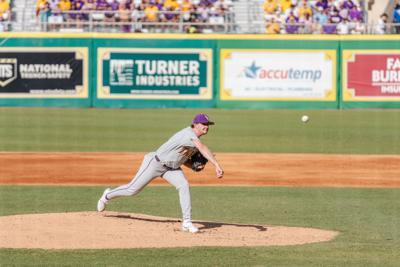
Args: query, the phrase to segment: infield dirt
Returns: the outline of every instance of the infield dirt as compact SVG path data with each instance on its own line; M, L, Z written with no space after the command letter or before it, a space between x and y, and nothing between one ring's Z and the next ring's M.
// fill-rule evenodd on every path
M191 185L212 185L225 186L229 185L270 186L341 187L400 187L400 156L390 155L345 155L299 154L272 154L218 153L217 157L224 168L225 174L224 179L216 179L213 166L209 163L203 172L195 173L190 170L185 170ZM0 184L66 184L117 185L129 182L137 170L145 153L0 153ZM150 184L167 184L163 179L157 178Z

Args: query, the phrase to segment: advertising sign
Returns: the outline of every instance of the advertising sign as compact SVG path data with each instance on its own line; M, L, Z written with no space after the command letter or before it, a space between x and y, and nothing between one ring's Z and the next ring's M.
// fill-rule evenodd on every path
M222 49L220 54L221 58L221 85L220 96L221 100L268 100L301 101L309 100L316 101L332 101L336 100L336 50L330 50L256 50Z
M346 50L343 53L343 101L400 101L400 50L375 51L371 50L367 51L363 50L358 51Z
M67 48L63 47L55 48L41 48L27 47L25 48L0 48L0 98L84 98L88 97L88 84L87 80L88 72L88 48Z
M212 99L212 49L162 49L128 48L124 49L112 48L98 48L98 79L97 94L98 98L103 99L111 98L118 99Z

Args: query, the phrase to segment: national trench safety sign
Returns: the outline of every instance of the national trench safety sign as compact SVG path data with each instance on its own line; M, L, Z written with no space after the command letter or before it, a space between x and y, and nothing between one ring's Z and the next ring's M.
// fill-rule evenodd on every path
M88 48L66 48L62 47L56 48L42 48L26 47L24 48L0 48L0 98L84 98L88 97L88 86L87 82L88 68Z
M98 98L137 99L212 99L212 49L144 49L132 48L121 49L115 48L98 48L98 87L97 94Z

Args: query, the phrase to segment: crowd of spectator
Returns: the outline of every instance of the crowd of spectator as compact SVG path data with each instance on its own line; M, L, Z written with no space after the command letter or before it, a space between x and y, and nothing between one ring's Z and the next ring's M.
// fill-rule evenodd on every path
M362 7L362 0L273 0L264 0L263 7L266 23L266 32L270 34L286 33L291 34L303 33L310 34L360 34L365 33L364 13Z
M9 1L10 0L0 0L0 32L6 31L10 29L9 28L11 20L11 5Z
M43 31L50 31L62 29L67 29L133 32L182 32L193 33L216 32L230 32L234 27L233 0L37 0L36 14ZM393 21L389 21L388 13L383 13L373 25L367 25L365 14L363 9L365 0L264 0L262 7L266 24L266 34L360 34L371 33L375 34L394 33L400 34L400 0L397 0L393 12L390 17ZM9 20L10 14L9 0L0 0L0 22Z
M232 3L231 0L37 0L36 14L43 27L42 30L50 31L65 27L79 28L83 28L89 25L97 25L101 28L107 31L113 30L125 32L179 31L183 31L191 33L204 32L216 30L227 22L227 14L231 14Z

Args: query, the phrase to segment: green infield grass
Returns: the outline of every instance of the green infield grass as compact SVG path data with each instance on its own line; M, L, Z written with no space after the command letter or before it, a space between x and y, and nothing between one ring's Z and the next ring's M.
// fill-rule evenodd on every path
M400 217L400 189L354 189L259 187L192 187L194 220L206 220L231 223L300 226L335 230L341 233L334 241L297 246L277 247L236 247L232 248L214 247L204 247L157 249L74 250L0 249L0 266L7 266L311 266L399 266L400 258L400 229L398 224ZM94 210L98 198L104 188L96 187L18 186L0 186L0 215L55 212L70 212ZM120 198L110 203L108 210L180 218L180 210L176 192L173 187L149 187L135 197Z
M400 154L400 112L395 110L287 110L222 110L212 109L208 110L190 109L91 109L43 108L4 108L0 109L0 151L135 151L144 152L154 150L175 132L190 124L192 117L199 112L207 112L216 123L209 134L202 139L216 152L322 153L381 154ZM302 123L300 119L303 114L310 115L309 123Z

